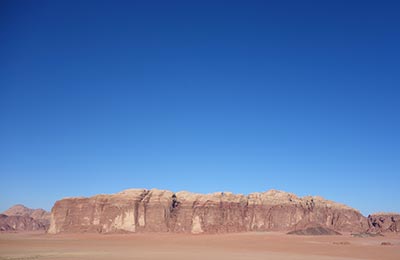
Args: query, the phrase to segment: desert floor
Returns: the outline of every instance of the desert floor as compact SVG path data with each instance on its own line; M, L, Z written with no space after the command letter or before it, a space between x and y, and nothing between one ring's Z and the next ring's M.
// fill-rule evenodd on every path
M89 259L93 260L100 259L160 259L166 260L195 259L203 260L222 259L261 259L280 260L291 259L295 260L306 259L330 260L345 259L359 259L400 260L400 236L364 238L354 238L349 235L337 236L293 236L277 233L252 233L213 235L200 235L150 234L135 234L101 235L95 234L65 235L51 235L34 233L24 234L11 234L1 233L0 238L0 260L57 259ZM382 242L390 242L392 245L381 245Z

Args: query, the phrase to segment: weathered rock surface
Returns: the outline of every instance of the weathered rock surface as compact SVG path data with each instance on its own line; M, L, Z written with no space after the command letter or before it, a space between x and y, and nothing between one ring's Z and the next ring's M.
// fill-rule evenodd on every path
M0 216L0 231L5 232L35 231L46 231L50 224L50 213L42 209L31 209L19 204L18 204L3 212Z
M255 231L285 231L298 230L308 227L309 223L314 223L319 226L341 232L361 232L368 229L368 220L357 211L347 206L317 197L306 197L300 198L293 194L273 190L262 193L254 193L247 195L237 195L227 192L208 194L197 194L183 191L176 193L164 190L131 189L112 195L99 195L88 198L67 198L56 202L52 210L49 233L72 232L97 232L101 233L120 232L160 232L193 233L192 234Z
M39 221L32 218L26 215L22 216L9 216L2 214L0 214L0 231L3 232L9 232L30 231L44 231L48 228L47 227Z
M370 232L385 233L392 232L396 232L396 233L400 232L400 214L392 213L376 213L368 216L369 230Z

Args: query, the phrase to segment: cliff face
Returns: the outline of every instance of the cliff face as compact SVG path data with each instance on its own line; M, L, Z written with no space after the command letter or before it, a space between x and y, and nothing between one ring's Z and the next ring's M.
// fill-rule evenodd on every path
M254 193L247 196L229 193L197 194L186 192L179 192L175 194L170 191L151 189L153 190L134 189L111 195L99 195L89 198L67 198L56 202L52 210L49 233L72 232L97 232L101 233L120 232L152 232L201 233L211 233L257 231L290 231L304 228L313 224L338 231L359 232L368 230L368 220L357 211L349 207L318 197L308 197L300 198L292 194L273 190L263 193Z

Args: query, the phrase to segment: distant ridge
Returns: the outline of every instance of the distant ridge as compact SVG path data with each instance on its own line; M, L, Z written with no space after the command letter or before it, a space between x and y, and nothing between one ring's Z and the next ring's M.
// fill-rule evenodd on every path
M69 233L92 232L103 233L126 232L165 232L198 234L203 233L249 232L254 231L281 231L301 235L337 235L341 232L350 232L356 234L400 233L400 214L383 212L371 214L366 218L357 210L343 204L328 200L318 196L311 196L299 197L292 193L275 190L271 190L264 192L257 192L245 195L228 192L218 192L207 194L193 193L186 191L174 193L167 190L128 189L115 194L101 194L90 197L79 197L67 198L57 201L53 207L51 214L43 209L30 209L21 204L17 204L0 214L0 232L11 232L45 230L52 234L65 232Z
M5 232L28 231L36 231L40 230L44 231L47 230L50 224L50 213L42 209L32 209L28 208L21 204L17 204L0 214L0 231Z

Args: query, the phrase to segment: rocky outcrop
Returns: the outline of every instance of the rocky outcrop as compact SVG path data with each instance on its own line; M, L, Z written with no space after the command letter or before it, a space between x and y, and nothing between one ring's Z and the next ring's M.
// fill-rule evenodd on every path
M2 213L3 214L8 216L23 217L29 217L27 218L19 218L21 220L28 221L29 218L31 218L37 222L46 229L49 227L51 214L43 209L32 209L28 208L23 205L19 204L17 204Z
M47 227L39 221L32 218L26 215L22 216L8 216L4 214L0 214L0 231L3 232L10 232L31 231L44 231L48 228Z
M48 232L53 234L63 232L97 232L101 233L120 232L167 232L200 234L201 233L217 233L255 231L286 231L299 230L306 227L311 223L337 231L360 232L368 229L368 220L357 211L347 206L326 200L320 197L306 197L300 198L293 194L273 190L262 193L254 193L247 195L237 195L227 192L208 194L197 194L183 191L176 193L164 190L131 189L112 195L99 195L88 198L67 198L56 202L51 213L51 223Z
M50 213L42 209L32 209L28 208L23 205L18 204L12 207L0 214L0 231L5 232L10 232L33 231L46 231L50 225Z
M369 230L370 232L381 233L386 233L391 232L399 233L400 231L400 214L392 213L374 213L376 214L369 215L368 218Z

